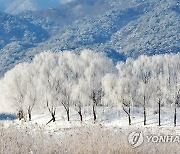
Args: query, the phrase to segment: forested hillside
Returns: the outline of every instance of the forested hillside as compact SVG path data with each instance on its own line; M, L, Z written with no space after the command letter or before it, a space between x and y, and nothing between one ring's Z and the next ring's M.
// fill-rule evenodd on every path
M180 21L179 0L162 0L158 1L152 0L145 1L137 0L135 1L109 0L88 1L84 0L73 0L73 1L59 5L56 7L48 9L33 11L27 11L14 16L1 13L1 40L0 45L1 51L0 62L0 72L1 76L8 70L12 68L18 63L26 61L31 61L35 55L44 51L60 52L66 50L71 50L77 52L81 51L83 49L90 49L99 52L104 52L115 62L121 60L125 60L129 57L137 58L141 55L152 55L168 53L178 53L180 48L180 37L179 33L180 29L179 23Z

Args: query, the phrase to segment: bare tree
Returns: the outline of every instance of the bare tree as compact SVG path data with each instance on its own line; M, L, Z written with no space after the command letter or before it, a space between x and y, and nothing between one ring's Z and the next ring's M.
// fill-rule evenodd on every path
M144 84L144 88L143 101L143 111L144 121L144 125L146 125L147 118L146 111L146 103L147 99L146 96L147 98L146 94L147 86L149 80L150 74L151 73L147 71L149 70L144 70L144 73L142 70L142 80Z
M123 98L123 100L122 104L123 102L122 107L124 111L128 116L129 125L131 125L131 105L130 101L126 102Z
M157 125L161 126L161 101L160 97L158 103L158 107L159 119L159 124Z
M56 120L55 116L56 114L56 107L53 106L49 107L49 104L47 100L47 107L52 117L52 118L46 125L50 123L51 121L55 122Z
M158 69L158 73L156 78L157 82L157 89L156 93L158 98L158 113L159 117L158 115L158 122L159 120L158 125L161 126L161 107L162 103L163 95L162 87L166 85L163 85L162 81L163 79L163 63L162 66L158 66L159 68Z
M41 83L42 81L43 97L43 101L46 102L46 106L51 115L52 118L51 119L47 124L48 124L53 121L54 123L56 120L56 116L55 118L56 112L57 103L56 96L59 91L58 90L59 82L57 80L56 76L53 76L55 72L53 72L54 70L54 68L48 69L50 68L45 68L44 72L43 70L42 78Z
M75 109L79 115L80 116L80 120L82 123L83 119L82 111L83 103L82 102L86 100L84 100L82 95L83 95L82 89L81 89L83 85L83 84L78 83L78 84L73 87L72 90L73 88L71 95L73 104L74 104Z
M82 110L82 105L79 101L78 103L74 105L77 107L77 111L80 117L80 121L82 122L83 121Z
M70 121L70 94L66 91L68 90L64 89L63 94L65 99L61 101L61 103L63 106L66 112L67 116L67 120Z
M70 98L72 87L72 82L73 82L70 77L70 76L72 72L71 71L69 72L62 72L64 73L63 78L63 83L61 83L61 87L59 87L60 89L60 93L59 91L60 98L59 100L60 102L63 106L66 112L68 122L69 120L70 122L70 108L71 98Z
M92 93L91 98L93 102L92 107L93 112L93 116L94 122L95 122L97 118L96 109L97 105L100 104L102 95L102 90L98 90L98 91L93 90Z
M28 115L29 121L33 120L32 119L32 111L34 107L37 102L36 103L37 99L37 86L36 88L37 80L35 78L35 74L33 73L29 73L29 75L27 81L27 92L25 100L25 104L27 107L26 106Z
M180 99L180 89L177 89L177 92L175 97L174 108L174 126L178 125L177 124L177 107L179 103Z

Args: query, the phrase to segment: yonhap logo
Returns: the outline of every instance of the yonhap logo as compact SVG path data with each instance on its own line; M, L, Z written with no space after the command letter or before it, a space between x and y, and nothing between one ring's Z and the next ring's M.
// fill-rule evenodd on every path
M135 132L131 132L128 137L128 141L132 148L135 148L143 144L144 140L145 142L146 143L180 143L180 136L178 135L172 136L174 135L145 135L147 136L143 135L142 131L133 131Z
M128 140L129 144L133 147L131 148L135 148L141 145L143 142L144 141L142 132L137 132L139 131L135 132L131 132L129 135Z

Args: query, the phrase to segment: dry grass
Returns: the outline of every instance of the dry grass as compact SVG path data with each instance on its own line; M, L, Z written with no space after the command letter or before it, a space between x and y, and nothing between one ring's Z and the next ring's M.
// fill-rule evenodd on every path
M74 130L68 130L64 132L54 133L50 132L46 132L46 133L42 130L35 131L31 129L27 128L23 129L18 129L12 126L6 129L1 126L0 129L0 154L59 154L116 154L156 154L167 153L171 154L178 153L180 149L178 144L150 144L144 143L141 147L133 149L130 146L127 141L128 132L124 132L120 129L105 129L98 126L78 128Z

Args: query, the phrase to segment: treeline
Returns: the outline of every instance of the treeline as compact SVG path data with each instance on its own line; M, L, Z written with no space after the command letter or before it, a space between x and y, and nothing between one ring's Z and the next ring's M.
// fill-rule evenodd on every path
M77 112L82 122L83 120L82 108L91 105L94 122L97 118L96 106L116 106L121 108L128 116L129 125L131 125L131 107L143 107L144 125L146 124L147 107L153 107L158 109L159 117L159 125L161 125L161 116L160 112L162 106L174 106L174 125L176 125L176 117L177 109L180 99L180 54L173 54L159 55L150 57L146 56L140 56L137 60L127 59L126 62L118 62L116 66L102 53L96 53L88 50L84 50L77 54L69 51L59 53L43 52L35 57L31 63L22 63L17 65L11 70L7 72L0 82L0 100L2 104L8 104L8 107L19 113L19 119L23 118L26 113L31 121L33 109L47 108L49 111L52 117L51 121L56 121L56 108L59 106L63 106L66 112L68 122L70 119L70 108L73 107Z

